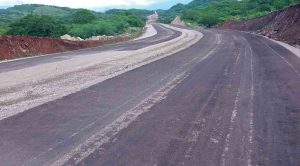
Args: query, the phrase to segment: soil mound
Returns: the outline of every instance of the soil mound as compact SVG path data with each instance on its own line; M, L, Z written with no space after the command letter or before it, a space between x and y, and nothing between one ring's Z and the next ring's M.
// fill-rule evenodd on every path
M181 19L179 16L175 16L177 17L170 23L173 25L178 25L185 26L185 24Z

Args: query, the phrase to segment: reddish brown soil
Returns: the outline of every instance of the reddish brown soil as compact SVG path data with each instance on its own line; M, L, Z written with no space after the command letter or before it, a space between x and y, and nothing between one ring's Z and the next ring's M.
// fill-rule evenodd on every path
M277 40L283 41L289 44L294 45L300 45L300 4L289 7L289 8L286 9L271 13L265 16L255 19L249 20L242 22L235 22L233 21L227 22L219 26L218 28L223 29L233 29L247 31L255 32Z
M111 43L123 41L130 39L127 37L117 37L111 40L107 41L69 41L60 39L46 38L33 37L25 36L0 36L0 60L11 59L25 57L41 55L67 51L75 50L100 46L107 43Z

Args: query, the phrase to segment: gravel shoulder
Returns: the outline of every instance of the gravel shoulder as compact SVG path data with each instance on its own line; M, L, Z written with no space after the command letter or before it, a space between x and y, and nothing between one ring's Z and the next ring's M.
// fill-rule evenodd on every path
M271 39L269 39L284 47L296 55L300 58L300 49L296 47L295 47L283 42Z
M146 32L144 33L139 37L134 40L139 40L154 36L158 33L157 32L155 28L150 24L148 24L144 27L146 28Z
M1 91L0 102L1 106L0 111L0 120L17 114L29 109L50 101L54 100L81 90L103 81L157 60L189 47L198 41L202 38L202 34L199 32L177 28L167 25L160 25L173 30L183 32L180 36L168 41L146 47L138 50L122 51L107 51L84 55L86 54L79 55L65 60L37 65L32 67L28 67L23 69L0 73L0 77L1 81L0 86L0 93Z

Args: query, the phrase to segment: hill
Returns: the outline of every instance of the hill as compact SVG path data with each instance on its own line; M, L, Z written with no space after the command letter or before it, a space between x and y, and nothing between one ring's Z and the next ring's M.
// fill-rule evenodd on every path
M158 10L158 13L160 17L159 21L165 23L169 23L177 16L181 16L183 12L189 9L202 7L219 0L194 0L189 3L185 5L180 3L177 4L171 7L170 9L166 10Z
M29 14L46 15L56 18L63 21L70 21L70 16L80 9L76 9L65 7L51 6L47 5L35 4L25 4L21 5L16 5L12 7L5 9L0 9L0 25L6 25L16 20ZM149 10L135 9L130 9L126 10L120 9L112 9L110 10L109 10L104 13L92 11L95 15L100 16L104 16L120 14L131 14L139 16L144 19L149 15L153 14L153 11Z
M138 16L144 20L146 20L148 16L154 13L155 12L151 10L137 9L130 9L124 10L126 9L110 9L112 10L108 10L103 14L108 15L126 14L124 15L128 14L132 14Z
M159 21L163 23L169 23L177 16L186 8L186 6L180 3L176 5L167 10L158 10L157 12L159 15Z
M0 9L0 25L5 25L9 24L17 19L18 19L27 15L30 14L46 15L54 17L60 19L64 20L68 20L72 14L76 12L79 9L73 9L65 7L61 7L45 5L35 4L25 4L23 5L16 5L12 7L5 9Z
M240 22L227 22L219 26L220 29L233 29L247 31L255 32L266 36L274 39L283 41L292 45L296 45L300 46L300 4L294 6L292 6L286 9L275 12L273 12L265 16L254 19L249 20Z
M185 21L192 24L200 25L206 27L212 27L222 23L229 20L240 21L260 17L272 12L277 11L292 5L300 3L300 0L258 0L240 0L242 1L234 0L195 0L186 5L180 4L174 6L168 10L158 12L161 16L160 21L163 22L168 23L172 21L178 14Z
M133 9L127 10L123 10L115 9L102 13L84 9L74 9L66 7L61 7L36 4L26 4L22 5L18 5L5 9L0 9L0 35L25 35L41 37L56 37L67 33L73 36L84 38L88 38L92 36L103 35L118 35L124 33L136 33L140 31L146 21L146 16L152 14L153 11ZM52 31L55 31L55 27L59 27L62 29L61 33L54 33L57 35L53 35ZM52 21L50 24L47 20Z

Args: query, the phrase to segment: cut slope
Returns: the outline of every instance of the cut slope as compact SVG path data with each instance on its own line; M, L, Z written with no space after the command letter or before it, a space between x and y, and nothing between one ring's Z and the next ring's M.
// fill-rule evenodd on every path
M186 26L185 25L185 24L178 15L171 23L171 24L176 25Z
M255 32L274 39L286 42L287 43L293 45L300 45L300 4L297 5L293 6L292 6L286 9L271 13L265 16L255 19L248 20L243 22L227 22L219 26L218 28L223 29L233 29L247 31Z
M110 40L88 41L71 41L59 39L47 38L43 38L24 36L0 36L0 60L11 59L40 55L61 52L75 50L100 46L106 43L111 43L121 41L123 41L130 38L128 37L115 37Z

